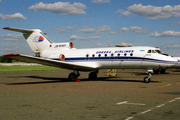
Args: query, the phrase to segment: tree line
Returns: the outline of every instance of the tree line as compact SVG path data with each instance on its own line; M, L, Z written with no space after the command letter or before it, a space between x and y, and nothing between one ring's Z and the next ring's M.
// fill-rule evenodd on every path
M0 63L7 63L20 62L25 62L23 61L17 60L15 59L2 56L0 56Z

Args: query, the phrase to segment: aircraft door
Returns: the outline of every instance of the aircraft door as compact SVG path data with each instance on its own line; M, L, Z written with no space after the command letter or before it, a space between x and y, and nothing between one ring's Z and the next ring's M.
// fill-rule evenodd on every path
M147 59L149 59L155 54L153 53L157 53L153 50L148 50L148 52L144 54L142 60L140 64L146 66L147 66L151 63L145 62L150 60Z
M145 61L145 57L147 56L144 55L140 64L141 64L142 66Z

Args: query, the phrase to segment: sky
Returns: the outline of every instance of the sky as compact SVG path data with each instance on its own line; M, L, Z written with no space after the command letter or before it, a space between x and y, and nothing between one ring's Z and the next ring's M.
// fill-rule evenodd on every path
M113 47L116 45L148 46L159 47L161 51L168 54L172 56L180 57L180 0L163 0L159 1L155 0L68 0L6 0L0 0L0 24L1 28L5 27L9 27L29 29L39 29L46 33L49 38L54 42L58 43L69 42L73 42L75 48L85 48L108 47ZM12 53L17 53L22 54L33 55L33 53L23 37L21 33L0 29L0 55Z

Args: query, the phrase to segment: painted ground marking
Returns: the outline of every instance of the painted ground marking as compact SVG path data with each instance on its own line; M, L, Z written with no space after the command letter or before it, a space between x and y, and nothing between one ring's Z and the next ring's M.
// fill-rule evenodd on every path
M134 117L130 117L124 120L129 120L133 118Z
M151 109L147 110L143 112L139 113L141 114L144 114L151 111Z
M162 86L163 87L167 87L172 85L173 84L169 84Z
M166 104L171 103L179 99L180 99L180 97L176 98L167 102L165 102L165 103L152 108L145 111L139 113L130 117L129 117L126 119L124 120L129 120L134 118L134 117L138 115L147 113L153 110L154 109L159 108L166 105ZM123 101L125 102L121 102L120 104L127 104L127 101ZM117 104L119 104L118 102ZM136 104L136 103L135 102L135 104Z
M174 100L172 100L168 102L173 102L177 99L172 99Z
M122 104L126 104L135 105L145 105L147 104L135 103L128 103L128 101L124 101L124 102L117 103L118 105Z
M155 107L159 108L165 105L166 104L162 104L158 106Z
M125 101L123 102L117 103L118 105L127 103L129 101Z

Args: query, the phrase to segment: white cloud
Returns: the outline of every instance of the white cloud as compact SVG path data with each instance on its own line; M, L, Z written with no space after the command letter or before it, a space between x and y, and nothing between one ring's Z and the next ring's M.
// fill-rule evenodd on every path
M20 13L16 13L11 15L7 14L7 15L0 14L0 19L7 20L9 19L10 20L23 19L28 19L25 17Z
M132 14L132 13L128 11L118 10L117 9L116 13L120 13L124 16L126 16Z
M93 36L89 37L89 39L102 39L102 37L98 36Z
M118 10L117 13L120 13L125 16L132 14L136 14L140 16L146 16L148 20L149 19L156 20L160 19L175 18L180 17L180 5L177 5L173 7L173 6L168 5L161 7L152 6L150 5L144 6L141 4L135 4L131 6L130 6L126 9L128 9L128 11Z
M96 44L96 46L103 46L101 45L103 44L100 43Z
M67 40L75 40L79 38L75 35L73 35Z
M0 39L2 39L4 41L25 41L24 37L22 36L24 35L20 35L8 34L2 34L4 35L0 35Z
M75 35L73 35L68 39L66 40L87 40L98 39L102 39L102 37L98 36L84 37L79 37Z
M141 28L143 27L134 26L132 27L128 27L130 28L124 27L121 29L120 29L119 33L125 32L126 31L130 31L136 33L148 33L148 30Z
M95 3L101 4L104 3L110 3L112 1L108 0L93 0L90 2Z
M122 42L120 45L116 45L116 47L123 46L132 46L134 44Z
M180 21L178 22L176 22L171 25L174 26L180 25Z
M75 30L76 28L76 26L70 27L72 26L67 26L69 27L63 27L54 29L53 31L56 32L66 32L68 30Z
M51 4L45 4L42 2L38 3L40 4L36 4L29 7L30 10L34 10L34 11L38 10L51 11L51 12L60 14L65 15L73 15L86 14L84 10L82 9L86 9L86 5L83 4L78 2L79 3L73 2L75 3L71 4L68 2L58 2Z
M180 45L176 44L172 45L174 44L167 43L164 47L163 45L162 48L180 48Z
M170 31L165 31L161 33L155 32L149 35L149 36L154 37L180 37L180 32Z
M95 28L85 27L83 28L85 29L80 29L81 32L90 33L97 33L109 31L111 28L109 26L103 25Z
M109 34L116 34L116 32L112 31L110 31Z
M121 45L126 46L132 46L134 44L122 42Z

